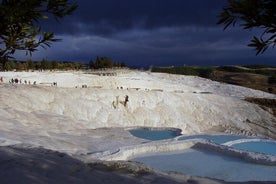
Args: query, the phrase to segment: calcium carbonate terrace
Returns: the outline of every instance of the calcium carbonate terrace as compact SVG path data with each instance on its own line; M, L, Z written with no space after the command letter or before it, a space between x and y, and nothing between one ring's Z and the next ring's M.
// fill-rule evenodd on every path
M152 131L152 136L150 139L150 129L140 129L138 137L145 136L144 138L150 140L155 140L146 143L133 146L123 147L116 151L92 155L90 156L103 160L131 160L145 163L147 165L161 171L173 171L183 173L187 173L191 175L219 179L232 182L251 181L272 181L276 180L275 172L276 166L276 141L272 140L264 139L254 137L220 134L222 135L206 135L180 136L166 140L168 133L172 131L172 130L161 129ZM256 143L256 142L260 143L259 150L255 147L255 151L244 149L237 149L234 145L241 143ZM156 141L156 131L160 131L160 133L164 133L164 140ZM270 154L262 153L264 148L260 145L265 145L269 147L265 144L269 144ZM252 171L257 174L252 175ZM146 131L147 135L142 131ZM158 138L162 137L158 134Z
M263 148L268 146L273 152L275 144L274 140L261 138L266 137L275 138L275 117L256 105L244 101L243 97L256 97L275 98L275 95L236 86L224 84L192 76L182 76L134 71L129 70L125 73L119 73L115 76L102 76L89 74L81 72L0 72L4 82L0 84L0 146L27 145L32 148L39 147L65 153L87 162L98 160L129 160L140 161L158 170L165 171L175 171L197 176L216 178L230 172L231 176L219 179L230 181L234 181L236 168L254 168L247 171L255 172L258 165L258 174L263 175L253 178L247 177L249 173L245 173L236 181L261 181L265 179L275 181L275 174L270 172L275 170L276 157L269 152L259 153L254 150L247 150L252 146ZM206 173L199 168L204 168L200 163L213 166L217 170L222 162L224 170L220 174ZM15 79L30 81L30 84L9 84L8 80ZM156 161L160 165L155 165L146 160ZM143 136L153 132L155 136L143 137ZM176 162L180 164L178 168L174 168ZM186 160L192 161L187 163L179 162ZM152 127L141 130L140 127ZM215 135L207 133L215 131ZM163 159L162 155L171 159ZM235 169L227 170L228 166ZM58 85L51 85L54 81ZM142 133L142 137L135 134ZM188 136L179 136L180 133ZM191 159L183 159L184 156ZM210 157L211 163L207 162ZM82 89L81 86L88 86ZM250 137L245 135L255 135Z

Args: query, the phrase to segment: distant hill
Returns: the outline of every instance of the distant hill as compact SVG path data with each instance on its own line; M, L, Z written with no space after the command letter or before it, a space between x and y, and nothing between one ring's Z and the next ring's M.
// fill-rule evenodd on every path
M271 93L276 94L276 67L272 66L264 65L248 65L246 66L222 66L216 67L194 66L172 67L156 67L152 68L152 72L168 73L173 74L188 75L192 75L210 79L213 80L230 84L238 85Z

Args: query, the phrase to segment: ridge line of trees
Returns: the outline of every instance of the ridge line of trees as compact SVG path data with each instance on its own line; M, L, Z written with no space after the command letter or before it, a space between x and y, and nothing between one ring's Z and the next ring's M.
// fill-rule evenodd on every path
M24 61L20 61L8 60L4 65L0 63L0 69L3 71L14 71L12 70L20 71L39 70L78 70L83 68L84 64L85 63L79 62L74 62L54 61L49 61L45 59L41 60L43 61L34 61L30 60Z
M51 61L44 59L40 61L33 61L30 59L26 61L19 61L9 60L4 64L0 62L0 70L3 71L12 71L14 70L19 71L40 70L73 70L88 69L92 69L113 68L119 68L126 67L126 64L123 62L114 62L111 58L107 57L97 57L95 61L91 60L90 60L88 64L86 64L83 62L77 62L59 61L53 60L55 61Z

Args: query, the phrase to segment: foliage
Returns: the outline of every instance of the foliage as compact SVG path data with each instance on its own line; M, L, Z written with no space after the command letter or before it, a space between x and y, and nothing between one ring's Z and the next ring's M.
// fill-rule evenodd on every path
M34 62L33 64L32 60L28 59L30 60L27 60L26 65L26 70L30 70L34 68Z
M257 28L262 30L262 34L258 37L254 36L251 43L247 45L256 49L256 55L265 51L271 46L274 47L276 44L276 0L228 0L228 6L223 8L222 12L219 16L218 24L224 24L224 29L227 29L230 25L234 26L238 23L244 29L250 29Z
M206 68L199 68L197 69L198 73L198 76L205 78L210 78L213 73L214 69L215 68L208 67L204 67Z
M6 68L5 69L9 71L13 70L14 68L15 70L15 62L13 60L9 60L6 64L5 66Z
M1 19L0 28L0 60L4 63L18 50L22 50L31 55L32 52L36 51L39 46L44 47L42 48L50 47L52 42L60 41L54 37L54 33L48 32L41 32L41 28L39 25L40 20L49 18L50 16L58 20L63 17L72 13L77 7L76 3L72 3L67 0L2 0L0 7L0 15Z
M72 70L89 69L87 68L94 69L110 68L115 67L126 67L125 63L123 62L115 62L111 60L113 59L106 57L97 57L96 62L92 61L91 59L87 66L86 64L85 66L84 62L76 62L56 61L57 60L51 61L44 59L40 61L33 61L29 58L26 62L24 61L19 61L7 60L5 67L1 62L0 65L0 69L7 71L15 70L20 71L27 70L25 71L34 70Z
M46 70L51 69L51 63L44 59L40 62L40 69Z
M275 75L275 71L274 67L272 67L265 65L250 65L242 68L243 67L235 66L221 66L217 68L217 70L226 72L239 73L248 73L259 74L267 76L270 76Z
M79 62L66 62L50 61L43 59L42 61L34 62L31 60L27 60L26 62L9 60L6 63L5 67L1 68L4 70L9 71L15 70L18 71L41 70L78 70L82 69L83 65L83 63Z
M152 68L152 72L170 73L173 74L190 75L198 76L208 78L211 76L214 70L214 67L204 67L186 66L184 67L154 67Z
M95 62L92 60L89 61L89 68L92 69L111 68L114 67L124 67L126 66L124 62L114 62L111 58L107 57L98 57L98 55Z
M252 73L261 74L261 75L270 76L276 75L276 70L272 69L260 69L258 70L251 70Z
M248 72L248 70L240 68L241 67L233 66L221 66L216 69L220 71L231 72L242 72L240 73L244 72Z
M173 67L156 67L152 68L152 72L158 72L175 74L188 75L193 75L202 77L217 81L251 88L275 94L276 90L276 72L275 67L261 66L262 65L253 67L258 69L253 69L242 66L225 66L215 67L195 66Z
M275 66L266 65L262 64L254 64L250 65L244 65L243 67L251 69L259 69L272 68L276 68Z
M270 70L270 67L265 65L256 65L252 66L252 67L257 69L251 69L250 67L230 66L209 67L201 66L195 66L175 67L154 67L152 68L152 72L157 72L175 74L188 75L192 75L199 76L204 78L208 78L212 79L212 76L215 71L219 71L233 73L246 73L259 74L264 75L270 77L272 76L272 81L276 75L276 71L273 66Z
M276 82L276 74L274 75L269 77L268 80L269 85L270 84L274 84L275 86Z

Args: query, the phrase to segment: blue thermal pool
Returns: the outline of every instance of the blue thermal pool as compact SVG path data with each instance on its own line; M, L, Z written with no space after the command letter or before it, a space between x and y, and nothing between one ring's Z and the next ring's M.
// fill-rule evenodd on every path
M236 135L209 135L205 134L207 135L201 135L183 136L178 138L178 140L183 140L194 139L199 138L208 140L217 144L222 144L230 146L237 149L255 152L272 155L276 155L276 142L274 141L269 141L266 139L262 139L257 137L253 137ZM237 143L231 144L226 144L232 142L230 141L234 141ZM247 140L245 141L239 142L239 140Z
M247 142L239 143L231 145L231 147L238 149L250 151L262 153L272 155L276 155L276 142L265 142L262 141L258 142Z
M155 169L162 171L173 171L188 174L194 176L206 177L224 180L225 181L235 182L252 181L276 181L276 165L266 165L258 164L225 154L218 152L205 150L205 148L192 148L194 147L180 151L163 152L158 152L145 155L138 155L132 158L133 161L142 162ZM276 156L276 141L254 137L235 135L210 135L206 134L204 135L180 136L180 131L162 130L140 129L130 130L131 134L137 137L150 140L158 140L176 138L177 141L193 139L204 139L214 143L230 147L241 150L262 153L268 156Z
M168 130L158 129L141 128L137 129L133 129L128 131L134 136L140 138L154 141L155 140L159 140L170 139L175 138L175 137L180 135L181 131L182 130L177 129L173 130L169 129Z
M134 161L142 162L151 167L157 170L162 171L174 171L187 174L194 176L207 177L232 182L257 181L276 181L276 166L272 166L256 164L245 161L241 159L224 155L219 153L198 149L189 149L179 152L174 152L158 153L154 155L141 156L131 159Z

